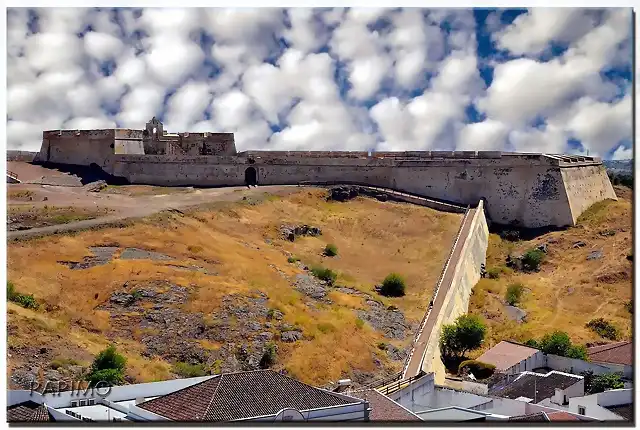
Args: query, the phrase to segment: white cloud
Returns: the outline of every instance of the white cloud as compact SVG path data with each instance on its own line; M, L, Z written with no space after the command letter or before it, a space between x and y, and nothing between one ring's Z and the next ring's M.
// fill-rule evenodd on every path
M612 160L626 160L633 159L633 147L626 148L622 145L621 145L614 151L611 157Z
M551 42L570 43L587 33L594 26L594 20L588 9L558 8L532 8L528 13L518 16L511 25L495 35L494 39L501 48L506 49L517 55L525 54L534 55L539 54L546 49Z
M626 153L619 145L631 138L631 81L607 76L601 72L630 65L631 33L630 10L534 9L507 25L501 25L499 12L491 13L486 26L499 46L514 55L508 59L477 50L475 17L469 10L380 8L322 9L143 9L140 13L134 9L44 8L35 10L38 19L33 22L27 9L9 9L7 24L7 134L10 148L39 149L42 129L124 127L141 128L154 115L164 120L169 131L232 131L240 149L382 149L405 150L434 149L516 149L524 151L564 152L573 150L566 145L569 138L578 139L591 154ZM469 125L465 109L472 104L487 118ZM483 66L493 66L493 79L487 89L478 69ZM569 45L565 53L552 58L551 41Z

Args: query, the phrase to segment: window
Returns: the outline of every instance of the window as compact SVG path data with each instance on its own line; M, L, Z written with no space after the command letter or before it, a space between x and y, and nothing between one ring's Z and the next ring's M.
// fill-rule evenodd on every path
M71 407L77 407L78 405L78 401L76 400L72 400L71 403Z
M80 406L86 406L87 404L87 400L85 399L81 400L80 401Z
M586 408L583 406L578 406L578 413L581 415L585 415L586 413Z
M568 403L568 398L566 394L563 397L563 405L567 405L569 402Z
M88 405L91 406L91 405L95 405L95 399L89 399L88 401Z

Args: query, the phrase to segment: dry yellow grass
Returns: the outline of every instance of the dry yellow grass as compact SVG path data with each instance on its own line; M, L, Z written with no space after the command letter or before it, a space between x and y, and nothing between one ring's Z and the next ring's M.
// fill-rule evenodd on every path
M623 305L632 298L632 263L625 258L632 248L632 202L627 198L595 204L581 216L577 226L564 231L548 233L533 240L510 243L491 233L487 259L487 268L504 267L506 256L511 252L517 254L543 243L550 242L546 259L538 273L515 273L509 269L496 280L482 279L474 289L470 305L470 312L484 316L489 326L489 334L486 349L505 339L525 341L531 338L538 339L546 333L558 330L567 331L573 342L581 344L597 341L606 341L584 326L591 319L602 317L609 320L621 330L623 339L631 339L631 317ZM519 324L508 319L503 310L504 296L508 285L517 282L522 283L527 289L519 306L528 313L525 323ZM594 250L601 250L604 257L587 261L587 256ZM578 241L586 242L586 247L576 248L572 247ZM615 229L615 235L609 236L600 234Z
M375 346L383 340L381 333L358 321L355 311L363 307L362 299L337 292L330 293L331 305L320 304L314 309L307 306L282 273L290 277L302 272L296 265L287 263L287 254L296 255L307 265L321 264L339 273L338 283L375 295L373 287L392 271L402 274L407 282L407 295L402 298L381 300L386 304L395 304L412 322L420 320L461 220L461 215L443 213L422 207L360 198L348 203L325 202L326 191L313 189L282 197L270 197L254 204L250 202L220 205L183 215L162 213L124 228L113 228L11 243L8 247L8 276L20 293L31 294L47 304L46 318L64 325L66 338L93 354L106 344L102 334L110 329L108 312L94 310L128 281L170 280L174 284L194 287L194 297L183 309L208 314L219 309L222 298L229 294L248 295L258 289L269 296L268 306L284 311L286 322L300 326L309 339L293 344L279 344L278 365L284 367L294 376L311 383L326 383L353 369L366 372L375 370L374 355L386 364L387 360ZM57 263L61 260L77 261L89 254L88 247L101 244L142 248L167 254L177 259L174 263L195 264L216 272L217 276L177 270L162 262L114 260L111 264L75 271ZM140 357L142 346L133 340L120 340L129 359L129 374L142 382L167 376L171 365L160 361L151 362ZM316 225L323 229L322 236L299 238L293 243L279 238L278 228L283 223ZM335 243L339 255L332 258L321 255L327 243ZM32 320L23 320L19 324L32 324ZM217 344L202 346L215 350Z

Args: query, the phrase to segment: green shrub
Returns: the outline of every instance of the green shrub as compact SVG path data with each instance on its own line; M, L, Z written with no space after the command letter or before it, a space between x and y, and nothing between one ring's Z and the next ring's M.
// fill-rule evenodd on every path
M7 300L11 301L25 308L32 309L38 309L39 305L33 295L25 295L20 293L15 290L15 287L12 282L8 281L7 284Z
M622 375L621 373L610 373L598 375L594 375L592 371L586 371L581 373L584 377L584 388L585 394L594 394L606 391L612 389L619 389L624 388L624 383L621 379Z
M530 249L524 254L522 259L523 269L530 271L537 271L544 260L545 255L544 252L538 249Z
M172 367L172 372L184 378L198 377L207 375L208 372L204 364L191 364L183 362L176 362Z
M539 347L538 342L534 339L529 339L523 344L525 345L534 348L538 349Z
M316 266L311 269L311 273L317 278L326 282L330 285L333 285L337 278L337 273L333 272L331 269L325 268L321 266Z
M467 360L460 363L458 370L458 374L462 374L467 367L476 379L485 379L491 377L495 371L496 367L495 365L475 360Z
M502 272L500 268L496 267L492 267L487 270L487 277L491 279L499 279Z
M387 344L383 342L379 342L377 345L377 348L381 350L386 350L387 348Z
M588 356L586 348L584 345L573 345L567 350L566 357L571 358L577 359L585 361L588 361Z
M131 294L134 300L138 300L142 298L142 293L138 290L136 289L131 292Z
M269 368L275 364L277 358L277 354L276 345L272 342L267 344L259 365L260 365L260 368L265 369Z
M358 329L362 329L364 326L364 321L362 319L358 318L357 318L355 322Z
M94 360L87 378L87 379L92 387L99 382L104 382L113 385L121 384L124 380L124 374L126 362L126 358L117 352L115 346L113 344L99 353Z
M600 336L607 339L613 340L617 340L619 337L619 332L617 328L612 324L608 321L602 318L597 318L589 321L585 326L590 329L596 333Z
M301 260L300 259L296 257L292 256L288 257L287 261L289 262L287 263L292 263L292 264L297 262Z
M337 252L337 247L333 244L327 244L324 250L324 255L327 256L332 257L337 255L338 251Z
M522 297L524 290L524 286L520 283L515 283L508 286L507 291L505 295L505 300L509 305L513 306L517 305L520 301Z
M390 273L383 281L380 290L380 294L387 297L400 297L405 295L405 281L399 274L395 273Z
M581 345L573 345L567 333L559 331L552 332L554 333L544 335L538 344L541 351L546 354L551 354L588 361L587 351L585 347Z

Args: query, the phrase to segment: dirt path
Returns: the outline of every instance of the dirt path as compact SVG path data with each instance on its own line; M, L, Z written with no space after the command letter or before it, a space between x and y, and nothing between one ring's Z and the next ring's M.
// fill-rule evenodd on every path
M403 376L405 378L413 377L420 373L422 366L422 361L423 355L426 349L437 319L452 282L456 267L464 245L466 236L468 235L476 209L470 209L468 215L465 219L461 229L460 239L453 250L450 262L445 272L432 309L426 321L424 328L416 341L413 354L408 364L406 371Z
M8 240L22 239L80 230L101 226L106 226L127 220L145 217L164 210L177 209L184 209L212 202L237 201L249 196L255 196L266 193L290 193L297 190L298 186L264 186L255 188L239 187L199 190L193 193L177 195L159 195L146 198L142 201L138 200L137 204L133 205L128 201L136 199L125 199L123 195L122 204L118 205L119 213L115 215L57 225L7 232ZM113 206L106 203L106 207ZM100 193L91 193L95 196Z

